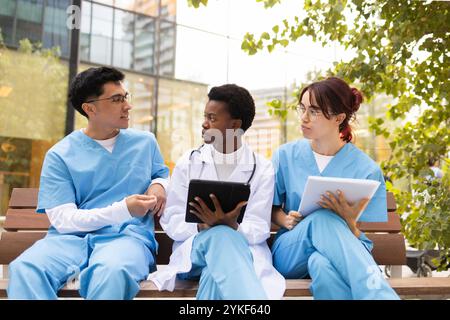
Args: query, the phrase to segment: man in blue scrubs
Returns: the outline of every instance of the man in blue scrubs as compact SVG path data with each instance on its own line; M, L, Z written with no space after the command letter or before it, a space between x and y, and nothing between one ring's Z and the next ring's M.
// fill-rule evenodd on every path
M89 120L87 127L73 132L52 147L46 154L41 174L37 213L47 213L51 225L47 236L36 243L9 265L10 278L7 296L11 299L56 299L58 291L70 280L79 277L80 295L87 299L132 299L139 292L139 281L145 279L149 272L155 270L155 257L157 246L154 235L154 214L161 214L164 209L166 198L165 190L169 172L163 161L156 139L152 133L128 129L130 105L129 96L123 85L124 74L114 68L101 67L88 69L76 76L69 89L69 99L74 108Z

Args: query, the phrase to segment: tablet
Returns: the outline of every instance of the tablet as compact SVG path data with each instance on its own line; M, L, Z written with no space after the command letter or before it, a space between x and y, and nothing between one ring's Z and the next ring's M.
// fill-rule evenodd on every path
M366 198L371 199L380 185L379 181L363 179L337 178L332 177L309 176L305 186L301 201L299 208L299 212L305 217L316 210L321 208L321 206L317 204L320 200L320 196L326 194L327 191L333 192L335 195L338 189L342 191L347 201L354 203ZM358 220L364 210L358 215L357 220Z
M190 212L193 208L189 206L189 202L197 202L193 199L196 197L200 197L211 210L215 210L214 205L209 195L213 194L216 196L220 203L225 214L226 213L232 211L241 201L248 201L250 194L250 185L246 183L204 180L196 179L192 179L189 184L188 195L186 207L185 221L191 223L204 223L199 218ZM241 223L243 219L246 207L246 206L241 208L240 214L236 222Z

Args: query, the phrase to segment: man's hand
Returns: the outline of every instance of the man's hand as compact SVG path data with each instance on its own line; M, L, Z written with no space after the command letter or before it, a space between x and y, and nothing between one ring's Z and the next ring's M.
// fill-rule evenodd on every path
M195 199L196 203L192 202L188 204L196 210L190 210L190 212L194 214L206 224L210 226L219 225L227 225L236 230L238 229L239 225L237 222L237 219L240 213L242 207L248 203L245 201L240 202L233 210L227 213L224 213L219 202L219 201L215 195L211 194L210 197L215 207L214 211L210 210L203 200L197 196Z
M157 183L155 183L149 187L146 193L146 195L152 196L152 195L156 197L157 201L157 202L154 209L153 208L153 213L157 215L158 217L161 216L164 211L166 202L166 193L164 188L161 184Z
M303 217L299 212L295 211L291 211L287 214L284 214L282 226L287 229L290 230L292 230L303 218Z
M325 194L329 197L321 196L321 200L318 204L325 208L329 209L336 213L345 220L352 232L356 237L359 237L361 231L357 228L356 224L359 213L363 211L369 202L368 198L363 199L357 203L352 204L346 200L342 191L338 190L337 192L338 196L337 198L333 193L329 191Z
M154 213L154 208L157 203L157 198L154 196L136 194L126 198L126 204L128 208L128 210L133 217L142 217L146 215L149 210L152 210Z

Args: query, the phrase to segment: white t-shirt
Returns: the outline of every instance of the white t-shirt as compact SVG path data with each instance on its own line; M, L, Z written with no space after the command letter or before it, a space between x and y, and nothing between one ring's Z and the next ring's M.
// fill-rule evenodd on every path
M105 149L111 153L113 151L118 135L115 135L115 136L109 139L104 140L100 140L92 139L95 141L105 148ZM85 135L85 128L80 129Z
M317 165L321 174L328 164L333 158L335 156L327 156L319 154L313 151Z
M113 150L117 139L117 135L112 138L104 140L94 140L102 146L108 151L109 151L111 154Z
M213 147L212 155L216 170L219 180L224 181L228 179L231 175L239 163L241 157L243 153L243 149L242 145L239 149L232 153L222 153L218 151Z

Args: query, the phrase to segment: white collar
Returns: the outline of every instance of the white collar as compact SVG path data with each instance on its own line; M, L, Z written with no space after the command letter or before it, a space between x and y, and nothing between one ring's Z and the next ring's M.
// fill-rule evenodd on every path
M119 134L118 134L113 137L108 139L100 140L95 139L91 138L93 140L100 144L100 145L105 146L110 146L114 145L116 141ZM86 129L87 128L83 128L79 130L86 135L85 131Z
M250 147L243 142L240 149L242 153L239 158L238 167L240 171L251 171L255 162L253 158L253 153ZM195 158L205 163L214 164L214 160L212 155L214 147L208 144L204 144L200 149L200 157Z
M231 153L223 153L217 150L216 148L212 147L212 157L215 164L233 164L237 165L243 153L244 148L242 144L241 147L235 151Z
M336 155L333 155L329 156L320 154L313 151L313 153L316 158L329 159L333 158Z

